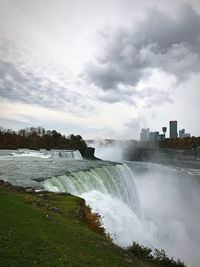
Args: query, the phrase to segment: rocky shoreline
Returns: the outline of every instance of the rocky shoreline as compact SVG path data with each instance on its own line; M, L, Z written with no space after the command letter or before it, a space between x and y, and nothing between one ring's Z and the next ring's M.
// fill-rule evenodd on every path
M193 150L189 150L167 149L151 148L139 147L134 147L136 148L126 150L124 154L125 159L130 161L134 161L149 162L155 163L172 166L183 167L189 168L200 169L200 154Z

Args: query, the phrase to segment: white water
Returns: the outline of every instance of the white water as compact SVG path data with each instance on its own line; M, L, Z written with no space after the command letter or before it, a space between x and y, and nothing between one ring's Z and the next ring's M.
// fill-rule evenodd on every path
M95 168L88 171L81 171L72 173L69 175L54 177L44 181L43 185L46 190L57 192L69 192L73 194L84 198L94 212L98 212L101 216L103 225L108 233L110 233L113 238L114 242L121 246L125 247L132 244L133 241L139 241L147 245L151 245L151 239L156 233L157 229L153 222L144 220L133 174L129 167L125 164L117 164L119 165L106 166Z
M80 150L55 150L57 149L47 150L43 149L36 151L38 150L20 149L19 149L15 151L10 154L16 157L30 157L49 158L58 158L60 157L68 159L82 160L82 157L79 151Z
M101 216L103 225L113 238L115 243L121 246L129 246L133 241L137 241L141 244L160 249L164 249L169 256L182 259L190 267L199 267L200 259L199 251L200 245L199 225L200 215L200 182L199 184L200 175L199 170L174 168L169 168L159 165L153 164L128 162L129 167L133 170L133 174L125 164L121 165L101 167L88 171L74 173L70 175L66 176L55 177L44 182L45 189L52 191L67 191L84 198L91 207L94 212L98 212ZM114 148L114 158L111 158L112 154L109 147L110 159L115 159L116 157ZM107 152L103 156L103 149L101 153L104 159L108 156Z
M110 197L114 199L119 199L123 203L129 207L138 217L142 218L141 210L137 190L135 185L134 178L132 172L129 167L125 164L121 165L120 164L116 165L104 166L85 171L80 171L61 176L55 177L44 181L43 185L46 190L60 192L69 192L75 195L81 196L86 193L89 194L91 193L94 194L94 192L100 193Z
M102 193L96 190L91 191L86 193L81 194L81 197L83 197L95 213L96 212L101 215L103 225L108 233L110 233L112 238L114 242L120 246L125 247L132 244L133 241L138 241L141 243L151 245L149 241L151 238L155 229L154 230L154 225L150 223L146 223L142 216L140 216L128 205L118 198ZM141 215L141 210L139 214Z
M11 150L0 150L0 179L10 182L14 185L25 186L32 186L38 189L43 189L42 180L47 179L44 183L47 189L53 191L68 191L76 195L82 196L91 207L93 211L98 212L101 216L103 224L107 232L111 233L116 243L121 246L126 246L135 241L148 246L165 250L168 255L176 258L180 258L186 262L188 267L199 267L200 259L199 249L200 245L199 223L200 219L200 170L188 168L171 168L155 164L134 162L128 162L122 165L113 163L98 161L73 160L72 157L79 158L81 157L73 151L55 150L48 151L44 150L38 151L22 150L17 151ZM116 160L116 146L112 152L112 147L108 148L109 152L104 148L105 154L101 146L101 156L105 159L109 155L109 159ZM120 152L118 161L122 154Z
M134 176L141 203L142 210L144 217L142 228L138 228L142 234L137 236L139 238L134 240L154 248L164 249L169 256L182 259L186 263L188 267L200 267L200 256L199 252L200 246L200 234L199 230L200 212L200 169L168 167L156 164L145 163L127 162L128 166L132 169ZM107 158L108 153L111 160L116 158L116 147L103 148L96 146L97 154L101 153L102 160L103 159ZM124 234L129 241L135 235L132 231L134 224L132 218L124 223ZM119 157L123 154L121 148L121 153L119 153ZM118 159L122 161L124 159L120 158ZM129 218L130 213L126 215ZM121 218L121 211L119 215Z
M50 155L50 157L60 157L70 159L81 160L83 159L79 151L80 150L51 150L49 151L44 151L45 155Z
M199 251L200 245L199 223L200 219L200 169L185 168L169 167L155 164L134 162L127 162L123 165L119 164L99 161L84 161L78 153L73 151L55 150L48 151L44 150L38 151L23 150L18 151L10 150L0 150L0 179L10 182L14 185L25 186L32 186L38 189L43 189L42 182L46 178L44 184L47 190L54 191L67 191L84 198L91 207L93 211L98 212L101 216L103 225L108 233L110 233L116 243L121 246L125 246L130 245L134 240L144 245L165 250L168 255L173 257L182 259L190 267L200 267L200 257ZM109 157L110 160L122 160L121 153L117 155L116 147L107 149L101 147L101 157L105 159ZM73 160L78 158L82 160Z

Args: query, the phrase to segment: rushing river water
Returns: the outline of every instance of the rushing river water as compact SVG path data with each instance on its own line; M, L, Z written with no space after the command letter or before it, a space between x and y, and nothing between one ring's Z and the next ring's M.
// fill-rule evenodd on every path
M40 190L44 188L51 191L61 192L66 191L84 198L94 211L100 213L105 230L110 233L115 243L124 247L130 245L133 241L137 241L142 244L157 248L164 249L169 256L182 259L192 267L199 267L200 259L199 253L200 243L199 229L200 209L200 170L197 169L168 167L156 164L133 162L124 162L118 163L95 161L88 161L82 160L80 153L72 151L37 151L22 150L18 151L0 151L0 178L8 181L15 185L32 186ZM107 159L112 159L112 151L97 151L97 156ZM119 155L117 159L116 148L115 149L113 160L120 160Z

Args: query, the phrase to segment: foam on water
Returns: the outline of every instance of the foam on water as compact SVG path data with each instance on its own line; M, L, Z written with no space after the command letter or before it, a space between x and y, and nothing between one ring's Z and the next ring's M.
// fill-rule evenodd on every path
M125 247L132 244L133 240L138 241L149 245L151 244L150 240L152 237L154 231L156 230L153 224L149 223L148 222L148 226L145 221L139 216L137 214L134 210L130 208L130 206L118 198L105 194L96 190L91 191L86 193L79 195L84 198L94 212L101 214L102 222L106 230L112 237L114 242L120 246Z
M47 150L43 149L36 151L38 150L21 149L17 149L9 154L15 157L30 157L49 158L58 158L60 157L68 159L82 160L83 159L79 151L77 150L55 150L57 149Z

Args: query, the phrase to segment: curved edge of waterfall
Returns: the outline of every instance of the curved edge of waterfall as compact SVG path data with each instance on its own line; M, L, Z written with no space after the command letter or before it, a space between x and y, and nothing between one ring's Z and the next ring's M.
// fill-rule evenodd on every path
M110 165L105 165L92 168L75 172L68 173L64 175L59 176L55 176L42 182L42 184L45 190L55 192L67 192L77 196L82 196L83 194L91 192L95 190L108 196L114 199L118 199L123 202L129 207L141 218L142 214L140 202L135 182L134 176L130 168L125 164L115 164Z

